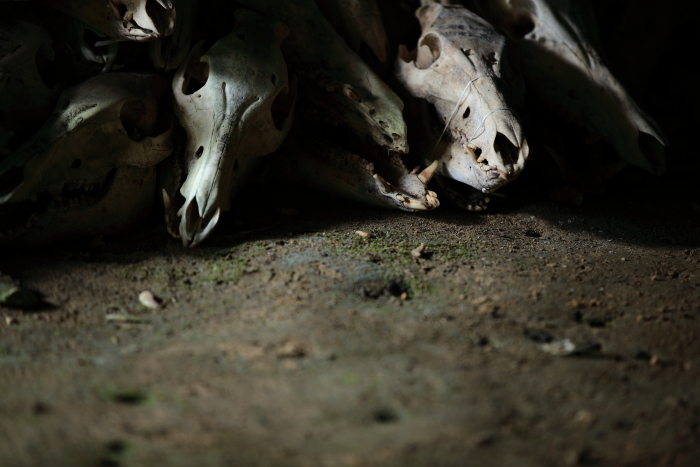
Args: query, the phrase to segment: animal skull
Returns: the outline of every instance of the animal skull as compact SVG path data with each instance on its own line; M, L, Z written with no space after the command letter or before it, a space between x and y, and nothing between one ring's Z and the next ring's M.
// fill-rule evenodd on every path
M446 6L430 3L416 10L423 29L417 51L411 54L403 46L397 64L397 77L410 93L433 104L447 135L446 141L438 146L439 174L472 186L484 192L494 191L509 181L517 177L524 167L529 154L529 148L518 118L508 101L504 89L503 71L506 71L505 38L498 33L485 21L462 6Z
M155 188L155 165L172 154L172 118L158 110L167 90L167 81L155 75L128 73L108 73L99 75L63 92L52 115L36 134L0 164L0 215L11 220L3 222L2 240L29 243L44 243L74 236L84 236L125 230L132 222L148 212Z
M232 198L258 166L263 156L277 150L291 127L291 115L296 94L294 83L290 83L285 61L279 45L287 37L289 30L283 24L266 18L247 9L236 10L233 31L206 51L201 43L194 47L186 61L178 70L173 81L176 113L187 134L187 177L180 191L185 200L181 212L180 234L185 246L195 246L207 237L217 223L221 212L230 208ZM174 200L166 193L165 205L170 205Z
M514 40L514 47L522 62L522 69L529 88L539 103L572 120L595 137L601 137L612 145L621 157L632 164L658 174L665 170L665 148L667 142L653 120L640 109L603 63L591 43L590 30L583 15L584 2L565 0L480 0L489 19L504 29Z
M50 113L58 93L43 82L37 66L41 61L50 61L55 59L49 35L43 28L35 24L3 17L0 21L0 133L4 127L6 132L20 133L28 127L40 125Z
M175 25L176 11L171 0L36 0L39 4L54 8L91 26L117 40L149 41L172 34Z
M291 27L291 34L285 46L285 53L291 61L294 69L306 83L310 83L315 90L316 100L323 103L328 114L326 118L340 119L358 133L369 136L379 145L389 150L404 153L408 152L405 122L402 115L403 103L399 98L369 67L359 56L349 48L324 17L313 0L240 0L242 4L265 15L273 16Z

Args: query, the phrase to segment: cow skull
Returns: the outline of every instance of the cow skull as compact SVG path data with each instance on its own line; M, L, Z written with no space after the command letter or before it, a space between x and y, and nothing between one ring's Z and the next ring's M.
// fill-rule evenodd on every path
M195 246L207 237L217 223L221 212L230 208L232 198L258 166L263 156L277 150L290 128L295 93L295 84L290 82L285 61L279 45L287 37L289 30L283 24L266 18L247 9L236 10L233 31L206 51L201 43L194 47L186 61L178 70L173 81L175 112L187 134L186 157L186 179L180 191L185 200L181 211L180 234L185 246ZM167 207L172 203L172 197L167 193L164 200Z
M416 51L410 54L404 46L397 61L397 77L410 93L433 104L446 134L442 135L435 154L428 155L439 160L438 173L486 192L494 191L520 174L529 155L529 149L519 120L506 97L508 87L503 76L507 66L505 54L505 38L497 33L486 21L461 6L444 6L434 3L428 3L417 10L416 14L422 24L423 32Z
M68 238L123 231L149 210L155 187L155 165L172 154L172 119L158 109L168 87L166 81L155 75L128 73L107 73L93 78L63 92L52 115L36 134L0 164L0 216L11 219L4 222L0 237L5 241L28 243L44 243Z
M119 41L148 41L157 39L171 34L175 25L176 11L172 0L36 0L39 4L54 8L91 26Z
M369 67L358 55L349 48L324 17L313 0L240 0L244 5L263 14L277 18L290 26L291 34L285 46L285 53L292 62L292 66L306 84L312 84L317 101L323 103L328 114L323 118L340 120L358 133L370 136L378 145L389 150L402 153L408 152L405 122L402 115L403 103L399 98Z
M566 0L480 0L484 11L490 20L504 29L514 40L514 47L520 58L523 73L530 90L538 102L583 127L595 138L601 138L610 143L621 157L632 164L658 174L665 170L665 148L667 142L653 120L640 109L603 63L591 43L591 37L587 34L589 26L583 16L583 2Z

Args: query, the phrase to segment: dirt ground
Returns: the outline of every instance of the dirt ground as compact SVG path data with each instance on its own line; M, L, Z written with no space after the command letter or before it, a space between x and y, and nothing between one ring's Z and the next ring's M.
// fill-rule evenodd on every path
M514 465L695 466L700 453L700 219L689 199L673 204L655 194L673 179L646 177L636 191L626 188L588 199L581 207L559 205L531 190L508 198L484 215L466 214L448 207L420 216L373 209L304 191L282 193L298 215L277 209L280 192L251 202L258 191L251 189L212 241L197 249L184 249L157 221L130 237L36 251L3 250L0 268L43 294L49 306L39 310L0 308L0 451L1 465L106 466L191 465L214 466L413 466ZM137 298L146 289L163 301L157 310L146 309ZM410 254L422 242L427 247L421 259ZM356 235L356 229L371 233L371 239Z

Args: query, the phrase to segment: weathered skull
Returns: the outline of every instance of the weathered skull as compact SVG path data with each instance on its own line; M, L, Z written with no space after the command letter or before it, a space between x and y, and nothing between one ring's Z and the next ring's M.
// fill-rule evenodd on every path
M175 25L176 12L172 0L36 0L41 5L51 7L76 18L117 40L149 41L171 34Z
M0 132L3 128L7 132L20 132L28 126L40 125L50 113L58 93L45 84L37 66L43 62L54 60L54 55L49 34L42 28L32 23L1 17L0 22Z
M593 136L600 137L611 144L621 157L631 163L655 173L662 173L665 167L665 147L667 143L654 122L635 103L602 62L587 33L594 28L589 28L583 13L586 6L584 1L556 0L485 0L480 2L491 21L500 26L514 39L514 47L521 60L522 68L528 87L538 102L583 127Z
M396 209L412 212L436 209L440 205L436 193L428 189L427 185L433 176L437 167L437 162L421 171L417 168L409 171L398 153L380 154L372 154L370 150L357 153L330 142L314 139L314 135L291 135L272 157L272 173L277 177L289 182L300 184L347 198L381 207Z
M0 235L4 241L27 243L46 243L68 238L123 231L150 209L155 187L155 165L172 153L172 118L159 111L160 102L166 95L168 84L164 79L154 75L130 73L108 73L97 76L63 92L52 115L36 134L0 164L0 215L3 219Z
M206 51L201 43L195 46L174 77L175 111L187 133L187 178L180 191L185 200L181 213L180 233L185 246L195 246L205 239L217 223L221 212L229 209L233 195L240 189L260 163L261 157L277 149L291 127L291 114L296 92L289 80L286 64L279 45L289 33L285 25L244 9L236 10L234 30ZM165 200L167 205L173 200Z
M505 83L502 72L507 65L504 54L505 38L497 33L487 22L461 6L448 6L432 3L419 8L416 13L424 31L419 40L417 51L411 54L403 46L397 64L397 77L410 93L433 104L445 133L435 153L427 156L439 159L438 173L486 192L494 191L520 174L529 155L529 149L519 120L506 98Z
M363 41L369 47L380 62L385 62L387 58L387 50L388 40L376 0L333 0L324 2L318 2L319 7L330 22L354 52L359 53Z
M402 115L403 103L395 93L349 48L324 17L313 0L240 0L242 4L265 15L272 16L289 25L292 31L285 47L285 54L292 60L290 65L306 83L312 83L317 90L317 101L324 104L329 118L342 120L357 133L368 135L379 145L389 150L404 153L408 152L405 122Z

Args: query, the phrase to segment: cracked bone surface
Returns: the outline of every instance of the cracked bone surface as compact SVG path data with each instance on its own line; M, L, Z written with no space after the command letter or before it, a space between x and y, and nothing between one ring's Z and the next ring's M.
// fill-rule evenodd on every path
M171 34L175 26L177 0L36 0L40 5L53 8L75 18L120 41L151 41Z
M594 36L590 18L584 14L587 2L564 0L480 0L480 4L490 20L502 28L514 39L513 46L521 64L522 71L528 86L528 90L540 104L569 119L592 134L607 141L623 159L652 173L661 174L665 168L665 148L668 144L655 122L641 110L603 63L598 53L591 44Z
M187 134L186 155L186 179L180 191L185 200L181 210L180 232L184 246L195 246L207 237L218 222L220 213L230 208L232 198L258 166L263 156L276 150L282 142L289 130L296 93L294 83L290 82L286 64L279 45L288 35L287 26L246 9L236 10L233 31L206 51L201 43L195 46L185 62L176 73L173 82L176 114ZM167 193L171 203L174 197Z
M529 148L518 117L507 101L502 71L506 65L504 37L497 33L489 23L461 6L445 6L429 2L417 10L416 14L423 28L416 52L410 53L403 47L397 62L397 78L412 95L426 100L435 107L440 127L447 127L434 154L425 155L439 160L438 173L486 192L493 191L517 177L524 167L529 154Z
M368 135L379 145L389 150L404 153L408 152L406 124L402 116L403 103L400 99L343 40L327 21L313 0L242 0L241 3L265 15L275 17L289 25L291 31L289 39L284 45L285 56L290 60L290 68L300 75L301 84L312 84L318 96L317 100L326 102L326 110L349 125L355 132Z
M0 163L0 216L3 220L0 239L5 242L40 244L106 233L117 233L125 231L147 215L151 205L155 188L155 166L173 152L173 122L171 116L158 111L168 88L168 82L156 75L136 73L106 73L90 79L62 93L53 113L36 134Z

